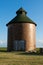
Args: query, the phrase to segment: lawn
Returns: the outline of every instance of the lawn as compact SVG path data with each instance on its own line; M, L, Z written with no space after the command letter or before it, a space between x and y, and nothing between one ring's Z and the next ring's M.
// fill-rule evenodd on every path
M4 51L5 50L5 47L4 50L2 48L0 52L0 65L43 65L43 55L31 55L27 53L27 54L25 52L6 52ZM3 50L3 51L2 51Z

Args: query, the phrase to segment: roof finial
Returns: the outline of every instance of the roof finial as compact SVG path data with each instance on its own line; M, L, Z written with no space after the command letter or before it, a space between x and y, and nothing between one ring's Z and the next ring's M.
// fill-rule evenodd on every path
M26 15L27 13L22 7L18 10L17 11L16 13L18 14L21 14L23 11Z

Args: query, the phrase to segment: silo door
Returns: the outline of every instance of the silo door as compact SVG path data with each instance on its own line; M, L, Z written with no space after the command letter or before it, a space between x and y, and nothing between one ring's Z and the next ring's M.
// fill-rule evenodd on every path
M14 41L13 50L18 51L16 50L20 51L24 51L25 49L25 41L23 40L16 40Z
M18 49L18 41L16 39L13 44L13 50L17 51Z
M20 40L19 43L19 47L17 48L21 51L23 51L25 48L25 41L24 40Z

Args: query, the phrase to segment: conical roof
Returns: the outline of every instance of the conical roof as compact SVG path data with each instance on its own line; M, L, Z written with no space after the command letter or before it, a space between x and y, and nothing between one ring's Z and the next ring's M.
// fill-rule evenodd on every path
M10 21L7 25L7 26L13 23L32 23L36 25L34 26L38 25L36 23L32 21L29 17L26 16L27 12L22 8L21 8L16 12L17 16Z
M25 15L27 13L22 7L16 12L17 14L21 12L25 12Z

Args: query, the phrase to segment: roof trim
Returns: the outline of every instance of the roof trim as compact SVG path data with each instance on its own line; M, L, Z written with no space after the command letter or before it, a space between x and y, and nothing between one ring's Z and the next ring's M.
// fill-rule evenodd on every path
M31 23L35 25L36 27L37 25L37 24L33 22L25 22L27 21L23 22L25 21L22 21L18 22L10 22L7 24L5 25L7 26L14 23Z

